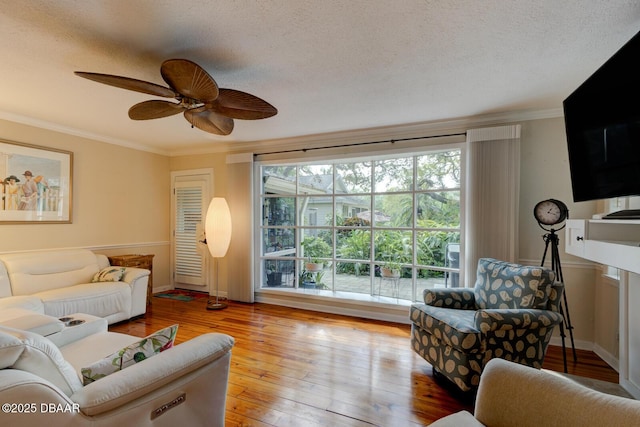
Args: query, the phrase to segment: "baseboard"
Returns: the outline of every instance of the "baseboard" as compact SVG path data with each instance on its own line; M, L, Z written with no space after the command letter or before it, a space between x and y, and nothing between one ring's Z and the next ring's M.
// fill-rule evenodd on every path
M164 286L154 286L153 291L152 289L153 294L158 293L170 291L176 289L180 289L182 288L172 286L170 285L166 285ZM219 298L227 299L227 292L220 291L219 294ZM191 289L183 289L188 291ZM193 291L196 292L201 292L199 291Z
M339 301L340 306L323 304L323 301L318 299L306 298L299 296L296 299L284 298L274 294L266 293L257 293L255 297L256 302L266 303L275 305L321 312L348 316L406 324L410 323L409 318L409 308L405 306L399 306L391 308L387 306L383 309L381 305L377 305L369 304L365 306L356 302L352 304L344 300ZM333 305L337 302L333 300Z
M607 351L599 345L594 344L593 349L594 353L602 359L615 370L619 373L619 359L614 355Z
M173 287L169 285L164 285L166 286L154 286L152 290L152 293L156 294L154 293L166 292L174 289Z
M591 351L594 351L594 343L589 341L579 340L574 340L574 344L576 349ZM550 345L559 346L557 347L562 347L562 340L560 336L553 336L550 341ZM565 348L570 349L571 347L571 340L569 336L565 337Z

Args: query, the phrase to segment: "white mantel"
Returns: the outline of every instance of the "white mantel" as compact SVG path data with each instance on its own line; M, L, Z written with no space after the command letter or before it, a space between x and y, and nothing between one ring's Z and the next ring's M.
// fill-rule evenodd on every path
M612 266L620 269L619 320L620 328L619 370L620 384L637 399L640 399L640 308L640 250L640 220L571 220L567 221L566 232L565 252L601 264Z

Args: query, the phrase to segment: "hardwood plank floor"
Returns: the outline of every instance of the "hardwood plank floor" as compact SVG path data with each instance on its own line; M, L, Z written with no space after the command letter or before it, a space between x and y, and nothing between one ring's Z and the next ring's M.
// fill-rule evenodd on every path
M227 309L219 311L206 311L206 297L187 302L155 297L146 317L111 325L110 330L143 337L163 327L179 323L177 344L206 332L221 332L234 336L236 343L233 350L227 399L226 426L410 426L427 425L439 418L462 409L472 410L472 406L455 398L433 380L429 364L411 350L409 339L411 326L296 309L259 303L249 304L230 302ZM578 364L568 354L569 373L612 382L618 382L618 374L592 352L578 351ZM545 368L563 372L562 349L551 346L545 361Z

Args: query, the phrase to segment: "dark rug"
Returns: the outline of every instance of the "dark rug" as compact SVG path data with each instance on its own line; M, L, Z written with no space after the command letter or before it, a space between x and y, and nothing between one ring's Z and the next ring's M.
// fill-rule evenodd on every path
M196 299L203 298L209 298L209 295L205 293L185 290L169 290L171 291L162 292L154 294L154 297L165 298L182 301L192 301Z

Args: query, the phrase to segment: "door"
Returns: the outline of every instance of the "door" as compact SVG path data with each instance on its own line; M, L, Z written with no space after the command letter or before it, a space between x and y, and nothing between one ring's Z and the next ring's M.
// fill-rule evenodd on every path
M198 240L202 238L201 231L203 227L210 192L209 187L210 174L178 176L174 178L173 193L174 218L173 227L173 272L174 286L178 288L209 292L208 254L204 245L198 244Z

